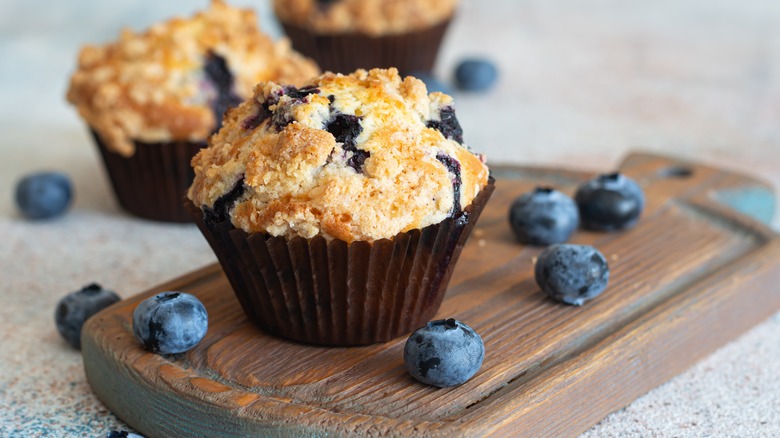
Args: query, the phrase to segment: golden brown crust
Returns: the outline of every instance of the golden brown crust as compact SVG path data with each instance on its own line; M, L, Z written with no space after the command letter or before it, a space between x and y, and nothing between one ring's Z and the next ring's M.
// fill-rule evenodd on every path
M315 33L327 34L342 33L359 33L377 36L382 35L403 33L428 28L451 18L457 4L457 0L336 0L329 2L323 2L316 0L274 0L274 10L282 22L304 27Z
M395 69L360 70L348 76L325 73L300 90L268 82L258 85L254 97L228 112L221 130L209 139L209 145L192 160L196 178L187 195L195 204L210 212L242 179L244 191L226 211L233 225L250 233L265 232L275 235L336 238L350 242L356 240L372 241L436 223L457 212L457 204L465 208L487 182L488 170L481 155L476 155L453 139L444 138L447 132L436 127L445 109L454 115L451 97L438 93L427 94L424 83L412 77L402 79Z
M204 65L210 52L223 58L234 78L233 92L242 99L250 96L254 85L261 81L274 81L299 85L319 73L314 63L291 50L287 39L276 43L259 31L255 12L230 7L221 1L214 0L209 9L187 19L177 18L153 26L142 34L124 30L117 42L101 46L85 46L79 56L78 67L71 79L67 99L78 108L79 113L113 150L127 156L134 154L133 140L151 143L182 140L203 141L217 126L211 103L218 93L204 73Z

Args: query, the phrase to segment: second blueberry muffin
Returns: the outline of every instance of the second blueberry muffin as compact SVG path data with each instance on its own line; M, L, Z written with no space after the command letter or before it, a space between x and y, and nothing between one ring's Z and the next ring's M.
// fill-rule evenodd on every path
M395 69L376 69L347 75L325 74L301 88L270 83L258 85L254 97L227 113L223 128L210 139L209 146L194 157L195 181L189 191L192 212L217 255L249 318L273 333L301 341L332 345L359 345L390 340L426 323L439 307L459 252L493 189L483 157L466 148L451 98L441 93L427 94L424 83L412 77L401 78Z
M256 14L250 10L234 8L221 1L214 0L208 9L187 18L175 18L155 25L143 32L123 31L118 40L104 45L83 47L79 56L78 66L71 79L67 97L88 125L99 148L120 204L132 214L146 218L167 221L188 221L191 217L182 209L181 202L192 179L191 158L205 143L208 136L218 129L225 110L250 96L256 82L272 80L300 85L320 72L315 64L290 49L288 40L274 42L258 28Z

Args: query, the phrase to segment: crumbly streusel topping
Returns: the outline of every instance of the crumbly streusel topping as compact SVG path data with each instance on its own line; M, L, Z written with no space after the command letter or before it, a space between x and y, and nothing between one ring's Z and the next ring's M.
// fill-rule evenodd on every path
M176 18L153 26L141 34L124 29L118 41L100 46L86 46L80 52L77 71L72 76L67 97L78 109L81 115L111 149L126 156L134 154L134 140L150 143L184 140L191 141L204 141L216 128L224 110L250 96L256 83L271 80L284 83L300 84L320 73L315 64L292 50L287 39L275 43L260 31L254 11L230 7L221 0L214 0L208 9L189 18Z
M203 209L206 221L218 222L229 219L233 225L249 233L266 232L272 235L337 238L346 241L373 241L437 223L465 208L487 183L488 170L481 155L476 155L462 144L462 131L455 116L452 98L441 93L428 94L424 82L412 77L401 78L395 69L359 70L350 75L326 73L299 89L270 82L257 85L254 97L228 112L221 130L209 139L209 147L201 150L192 160L196 177L188 193L190 199Z
M398 34L430 27L449 19L453 14L458 0L308 0L274 0L274 9L281 21L310 29L314 33L332 34L353 32L374 35Z

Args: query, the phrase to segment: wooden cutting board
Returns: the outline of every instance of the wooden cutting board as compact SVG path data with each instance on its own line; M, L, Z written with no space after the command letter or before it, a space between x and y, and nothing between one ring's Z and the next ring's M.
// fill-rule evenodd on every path
M629 231L614 233L576 232L572 242L594 245L604 253L612 267L609 287L602 295L580 308L562 305L544 297L533 280L533 262L541 249L517 245L507 223L507 208L513 198L539 185L554 186L572 195L578 183L593 175L540 168L493 167L497 189L463 252L438 317L456 317L473 327L484 338L486 354L482 368L470 381L456 388L438 389L419 384L406 373L402 359L404 337L385 344L355 348L328 348L307 346L271 337L247 322L219 265L207 266L110 307L88 321L83 331L82 346L86 374L95 393L116 415L147 436L569 436L582 432L607 415L672 377L780 309L780 239L761 221L768 221L774 209L774 196L766 184L729 172L652 155L633 154L620 169L640 182L647 195L647 209L639 224ZM131 318L134 307L146 297L164 290L188 291L202 299L210 315L208 336L187 354L165 357L143 351L132 335Z

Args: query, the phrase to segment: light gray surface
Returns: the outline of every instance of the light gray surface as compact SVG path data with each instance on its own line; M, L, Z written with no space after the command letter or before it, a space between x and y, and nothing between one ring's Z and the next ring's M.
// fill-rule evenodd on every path
M449 72L457 59L473 54L491 57L501 66L500 84L487 95L456 94L457 107L467 142L494 161L606 170L615 165L627 150L636 148L679 155L737 169L780 184L780 3L775 0L661 0L649 3L612 0L466 0L442 50L439 74ZM0 4L0 216L0 301L0 334L4 351L0 360L0 436L94 436L122 425L93 397L84 379L80 355L59 338L53 326L53 310L60 296L95 280L127 297L215 260L195 226L158 224L136 220L119 212L95 151L77 115L63 98L79 45L111 39L123 25L139 29L157 19L205 5L205 0L168 2L79 0L66 2L8 0ZM780 314L775 316L673 380L606 418L584 436L780 436ZM28 223L19 218L12 203L13 184L23 173L39 169L60 169L73 176L77 195L73 210L61 221ZM279 32L268 14L264 15L264 28ZM267 1L253 2L267 12Z

